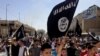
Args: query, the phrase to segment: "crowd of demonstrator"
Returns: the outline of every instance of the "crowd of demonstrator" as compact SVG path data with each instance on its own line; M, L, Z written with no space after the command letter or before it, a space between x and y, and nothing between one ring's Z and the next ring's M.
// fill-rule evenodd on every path
M30 37L25 37L22 39L16 41L16 38L15 38L8 40L0 39L0 56L100 56L100 43L99 41L95 41L87 42L89 41L85 42L81 42L78 38L74 37L70 38L65 36L58 38L53 38L52 41L49 39L40 38L38 39Z

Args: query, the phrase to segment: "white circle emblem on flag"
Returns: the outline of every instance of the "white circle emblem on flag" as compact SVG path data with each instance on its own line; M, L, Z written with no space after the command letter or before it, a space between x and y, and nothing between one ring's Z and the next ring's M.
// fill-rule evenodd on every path
M58 28L60 32L65 32L66 31L68 27L69 21L66 17L63 17L59 19L58 24Z

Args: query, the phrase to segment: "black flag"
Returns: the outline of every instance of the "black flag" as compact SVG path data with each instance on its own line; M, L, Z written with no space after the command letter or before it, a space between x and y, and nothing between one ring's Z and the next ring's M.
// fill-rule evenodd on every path
M81 36L82 30L79 24L79 23L78 19L76 19L74 18L71 23L69 28L67 32L67 36L71 37L75 36L79 36L77 37Z
M16 37L16 40L20 40L18 39L24 38L25 34L24 36L25 32L24 31L24 26L22 24L20 27L15 33L14 37Z
M73 18L69 27L68 32L67 30L67 35L68 37L72 37L75 36L75 32L77 24L77 19L75 18Z
M77 36L81 36L82 32L82 30L79 24L79 21L77 19L77 25L76 26L75 33Z
M48 34L50 38L56 37L57 38L58 37L65 36L66 33L70 25L74 15L77 5L79 1L80 0L67 0L55 6L51 12L48 18L47 27Z

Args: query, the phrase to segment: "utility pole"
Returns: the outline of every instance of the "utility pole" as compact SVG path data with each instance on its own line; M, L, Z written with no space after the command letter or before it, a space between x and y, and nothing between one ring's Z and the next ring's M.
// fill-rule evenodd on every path
M8 5L10 4L6 4L6 18L7 30L7 37L9 37L9 27L8 16Z
M10 35L9 37L9 26L8 15L8 8L9 4L6 4L6 18L7 30L7 37L9 40ZM9 56L13 56L11 55L12 53L11 48L12 48L11 44L10 42L9 49ZM11 42L11 39L10 40Z
M19 13L19 23L20 21L20 11Z

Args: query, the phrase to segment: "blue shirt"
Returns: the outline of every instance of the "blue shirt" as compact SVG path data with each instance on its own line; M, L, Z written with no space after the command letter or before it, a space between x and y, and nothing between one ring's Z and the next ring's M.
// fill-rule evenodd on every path
M52 56L57 56L57 54L56 49L52 49Z

